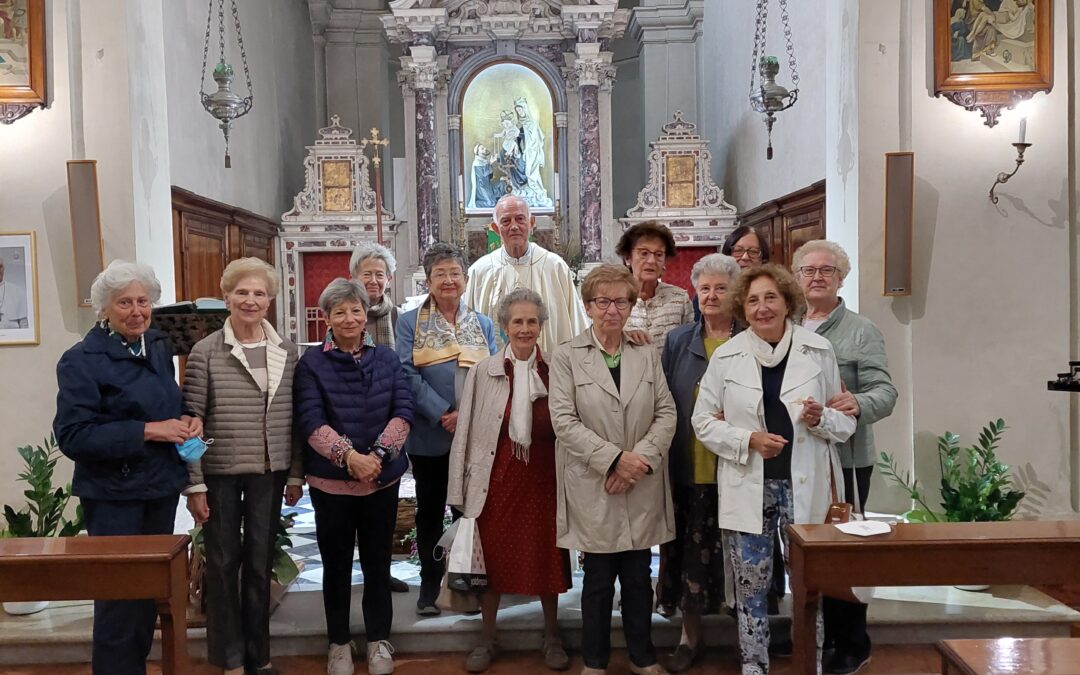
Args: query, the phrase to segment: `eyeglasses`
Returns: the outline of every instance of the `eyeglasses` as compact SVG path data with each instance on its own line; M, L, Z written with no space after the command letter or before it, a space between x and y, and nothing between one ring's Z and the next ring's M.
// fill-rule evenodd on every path
M806 278L813 278L819 271L823 278L830 278L836 275L838 268L834 266L823 266L819 267L805 266L797 268L800 275Z
M666 257L666 251L658 251L642 248L634 248L633 251L637 256L644 260L653 259L659 261L663 261Z
M439 271L431 274L430 281L441 282L447 280L447 279L457 281L464 279L464 274L459 271L448 272Z
M621 298L615 299L603 297L598 297L591 300L591 301L596 307L602 311L606 311L613 303L617 310L622 311L626 310L630 305L629 299L625 298Z
M731 252L733 258L738 259L745 255L749 257L752 260L760 260L762 252L760 248L756 248L734 247Z

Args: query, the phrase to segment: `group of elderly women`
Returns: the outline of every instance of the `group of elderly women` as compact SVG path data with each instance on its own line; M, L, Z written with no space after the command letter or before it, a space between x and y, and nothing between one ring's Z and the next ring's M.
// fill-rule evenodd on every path
M445 568L435 553L446 510L477 521L489 586L481 598L483 635L464 663L468 672L486 671L497 656L496 619L502 593L539 596L544 614L543 658L552 670L570 666L557 626L558 595L570 588L570 551L582 552L582 674L595 675L607 669L615 582L620 582L621 616L633 673L663 675L651 637L653 546L664 549L657 605L682 610L683 639L665 664L672 673L689 669L702 652L702 616L732 605L738 618L743 673L769 672L767 597L776 535L789 523L822 521L830 502L830 474L842 470L849 494L854 477L865 502L873 440L865 426L889 414L897 394L889 381L881 336L869 321L847 310L835 294L850 265L837 245L814 241L795 255L798 278L767 261L766 243L751 231L695 264L691 274L700 321L686 292L659 280L676 247L668 229L650 222L627 230L617 249L626 265L601 265L587 274L580 291L592 326L548 355L536 344L548 312L538 293L520 287L504 296L494 317L509 341L497 351L492 320L463 303L467 269L456 248L433 244L422 259L429 292L419 307L400 315L385 293L395 268L390 251L372 244L355 253L351 278L331 281L318 300L329 325L324 341L302 355L265 320L279 281L273 267L252 258L231 262L220 281L230 315L223 328L196 344L187 360L182 391L175 383L170 342L148 325L161 288L148 266L114 261L96 280L91 294L101 321L60 360L56 431L62 451L76 462L74 485L91 535L171 533L177 494L184 492L193 518L205 528L208 660L226 673L274 673L269 650L269 581L281 503L295 504L308 482L322 558L329 675L353 673L350 625L351 569L355 549L364 575L363 610L369 673L393 673L390 562L399 480L410 465L416 484L416 531L422 571L417 614L436 614ZM155 619L152 601L107 601L95 604L94 673L144 673ZM864 610L837 605L830 672L854 672L870 657ZM181 459L192 446L206 447L200 458Z

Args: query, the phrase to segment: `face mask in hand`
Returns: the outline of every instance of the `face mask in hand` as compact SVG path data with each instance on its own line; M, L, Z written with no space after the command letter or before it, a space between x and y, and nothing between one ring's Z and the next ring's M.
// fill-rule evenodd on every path
M192 437L184 442L175 444L178 453L182 460L186 462L191 463L198 461L204 454L207 446L213 443L213 439L204 440L198 437Z

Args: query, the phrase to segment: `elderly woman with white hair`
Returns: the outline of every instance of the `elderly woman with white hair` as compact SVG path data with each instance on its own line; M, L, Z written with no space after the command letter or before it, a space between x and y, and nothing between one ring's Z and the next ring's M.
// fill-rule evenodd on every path
M184 411L203 421L205 433L214 440L200 459L188 464L187 506L195 521L203 526L206 555L205 592L207 611L207 661L230 675L271 674L269 637L270 587L274 548L287 478L289 504L296 504L302 493L301 447L292 434L293 402L293 377L298 357L296 345L279 336L266 317L270 302L277 293L280 278L273 266L257 258L238 258L227 265L219 282L230 314L222 327L195 344L186 362L184 385Z
M182 414L181 394L175 380L172 345L163 332L150 328L152 306L160 299L161 287L150 266L115 260L92 282L91 301L99 320L80 342L65 352L57 365L58 397L53 429L61 451L75 462L73 492L80 500L90 536L172 534L178 496L187 483L187 473L176 446L202 434L201 421ZM94 675L145 675L157 611L153 600L95 601L92 663Z
M743 329L726 304L728 289L733 286L741 271L738 263L726 254L714 253L701 258L692 268L691 277L701 312L701 320L675 328L667 336L662 354L662 365L676 406L677 424L669 455L676 538L662 546L667 558L658 585L659 600L663 605L680 608L683 616L681 641L667 663L669 672L682 672L690 668L700 653L702 615L720 613L725 597L725 570L720 533L717 523L717 457L696 438L691 421L699 383L704 375L714 351Z
M829 340L835 353L845 390L829 399L827 405L857 420L855 434L847 441L836 445L843 470L846 500L861 509L866 504L876 454L872 425L891 414L898 396L889 373L883 336L873 322L847 308L838 292L850 270L850 261L845 251L835 241L815 240L806 243L794 253L792 266L806 299L806 311L801 322L804 327ZM825 627L825 647L834 649L824 666L826 672L841 675L855 672L869 660L871 644L866 628L867 605L825 597L823 604Z
M396 268L396 261L394 255L387 247L371 242L362 242L354 248L350 262L351 277L367 290L369 307L367 314L368 320L366 332L374 344L394 348L396 323L399 312L388 293Z
M295 413L299 436L305 440L304 465L315 516L317 541L323 564L323 601L328 634L328 675L352 675L353 670L350 614L354 552L357 548L364 581L362 609L367 642L367 662L370 675L386 675L395 671L389 639L393 617L390 583L391 547L396 520L399 480L410 462L402 450L413 421L413 398L409 380L395 352L384 345L373 345L366 338L368 293L358 282L339 278L330 282L318 300L331 328L322 349L308 349L296 368Z

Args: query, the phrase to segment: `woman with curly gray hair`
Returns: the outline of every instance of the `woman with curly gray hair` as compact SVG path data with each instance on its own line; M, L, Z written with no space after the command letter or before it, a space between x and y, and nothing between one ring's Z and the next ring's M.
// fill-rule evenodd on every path
M179 495L187 483L187 473L176 446L203 434L200 420L182 415L181 394L175 380L172 345L163 332L150 328L152 307L160 298L161 286L150 266L115 260L94 279L90 299L99 319L82 340L63 354L57 366L58 394L53 429L61 451L75 462L73 492L80 499L89 536L171 534ZM92 666L94 674L143 675L152 642L156 612L153 600L95 601Z

